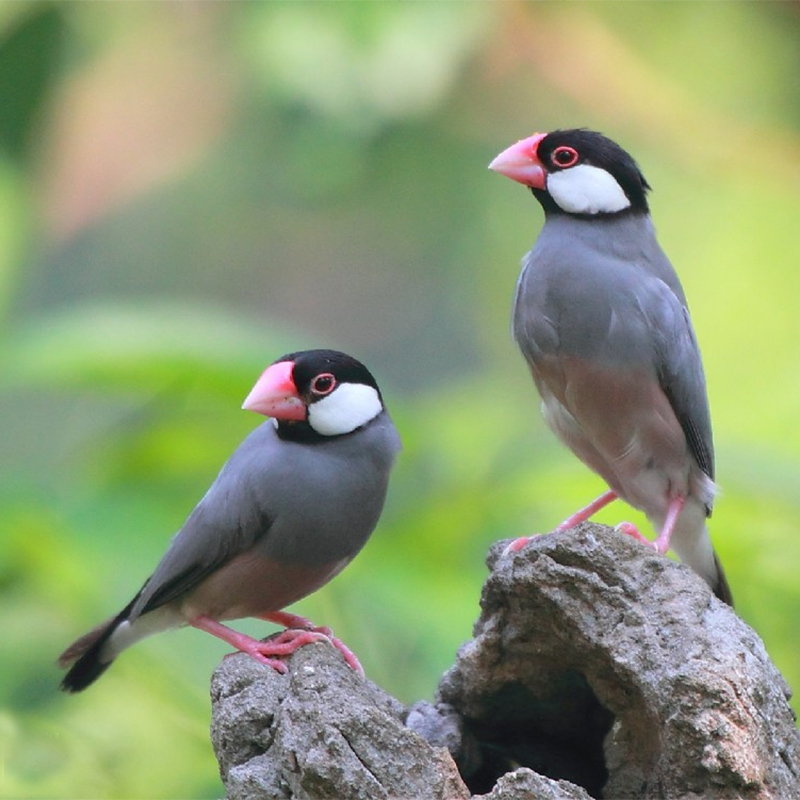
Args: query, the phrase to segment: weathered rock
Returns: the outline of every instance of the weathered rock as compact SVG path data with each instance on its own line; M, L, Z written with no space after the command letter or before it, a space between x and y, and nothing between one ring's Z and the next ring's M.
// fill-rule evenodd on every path
M785 681L770 661L759 637L726 606L713 597L704 582L688 570L604 526L585 524L572 532L540 537L512 557L501 557L503 543L496 543L489 555L491 574L485 585L474 639L463 647L439 686L439 699L456 709L486 755L484 766L466 779L469 786L486 790L502 772L518 764L581 785L594 797L631 798L682 798L693 793L708 798L778 798L800 796L800 743Z
M324 643L302 647L291 657L289 674L283 676L243 655L227 657L215 673L211 690L213 707L212 740L229 800L263 800L274 798L298 800L352 800L411 798L422 800L459 800L470 796L447 749L430 745L404 725L405 708L370 681L360 678L343 660L340 653Z
M474 800L591 800L591 796L581 787L563 780L554 780L539 774L527 768L520 768L501 776L490 793L485 795L473 795Z
M427 701L419 701L411 706L405 718L406 726L417 733L426 741L435 746L446 748L454 759L461 774L471 775L481 767L483 760L478 741L466 727L463 719L452 706L441 702L432 704Z
M359 678L332 648L320 644L304 647L291 658L289 675L282 676L242 655L226 659L214 676L212 738L229 798L315 798L413 799L482 797L486 800L581 800L588 798L773 798L800 797L800 743L785 683L769 659L758 636L716 598L694 573L601 525L586 524L570 532L540 537L516 555L501 558L504 542L493 547L473 639L461 648L454 666L442 677L436 704L421 702L407 710L369 681Z

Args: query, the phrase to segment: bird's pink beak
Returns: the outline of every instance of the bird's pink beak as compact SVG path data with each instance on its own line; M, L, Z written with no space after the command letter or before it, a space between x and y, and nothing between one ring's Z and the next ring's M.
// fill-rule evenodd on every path
M547 133L537 133L532 136L517 142L503 151L489 164L489 168L529 187L544 190L546 186L546 174L537 152L539 144Z
M294 363L290 361L283 361L272 365L264 371L243 403L242 408L281 420L305 420L307 416L307 408L298 395L297 389L292 376Z

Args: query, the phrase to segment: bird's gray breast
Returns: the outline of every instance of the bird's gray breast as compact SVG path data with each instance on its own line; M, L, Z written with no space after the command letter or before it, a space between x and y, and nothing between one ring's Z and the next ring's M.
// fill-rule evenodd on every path
M709 505L709 492L694 485L713 477L713 449L707 400L700 356L677 277L656 241L647 219L608 224L580 221L548 222L525 262L518 284L514 310L514 335L530 367L542 398L545 420L558 436L620 495L634 505L655 513L650 499L666 497L669 491L688 492L690 487ZM665 489L654 493L651 484L642 488L642 476L657 475Z
M378 522L385 500L391 467L399 447L397 433L387 414L383 413L365 427L345 436L333 437L317 444L299 443L277 439L271 443L271 453L262 475L256 468L251 489L255 501L270 522L269 532L257 541L255 549L262 556L284 563L316 564L352 558L364 544Z
M674 307L680 311L683 294L674 271L656 243L648 220L626 220L616 224L560 218L547 222L534 247L524 260L514 302L513 331L515 339L532 367L546 357L575 357L615 366L653 364L658 326L653 319L666 310L659 307L665 295L676 301Z

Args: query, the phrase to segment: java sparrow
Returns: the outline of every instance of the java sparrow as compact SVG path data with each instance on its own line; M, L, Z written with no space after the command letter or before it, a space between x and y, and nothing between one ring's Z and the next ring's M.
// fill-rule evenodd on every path
M531 251L524 258L513 305L513 335L526 360L541 398L544 419L557 436L588 466L603 478L611 490L560 524L562 530L578 524L618 497L644 512L659 534L652 544L628 522L617 527L651 545L663 555L671 546L683 561L703 577L720 600L733 605L730 589L706 528L715 495L712 431L701 358L680 280L656 240L647 200L648 184L633 158L614 142L599 133L582 129L538 133L509 146L488 167L529 187L545 212L545 223ZM515 541L510 549L520 549L529 539Z
M391 468L402 444L385 407L378 386L366 367L350 356L328 349L292 353L277 360L261 375L242 407L272 418L255 429L236 450L174 538L151 577L122 611L77 640L58 659L62 667L72 666L61 683L64 690L77 693L95 681L121 652L145 636L186 624L211 633L263 663L285 673L287 667L278 659L304 644L327 638L343 652L350 665L362 671L356 659L326 628L315 628L307 620L279 610L320 588L344 568L366 543L382 512ZM220 621L247 617L266 618L288 628L276 638L260 642L226 627Z

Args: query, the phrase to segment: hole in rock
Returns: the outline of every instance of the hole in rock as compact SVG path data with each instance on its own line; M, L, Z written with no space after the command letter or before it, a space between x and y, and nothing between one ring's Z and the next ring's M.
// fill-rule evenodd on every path
M583 675L574 669L547 677L534 690L519 683L507 683L495 695L485 698L481 719L465 719L465 724L480 748L480 767L469 775L462 776L473 794L488 793L502 775L523 765L552 779L565 779L583 787L593 797L600 799L608 774L604 759L603 742L614 721L614 715L600 703Z

